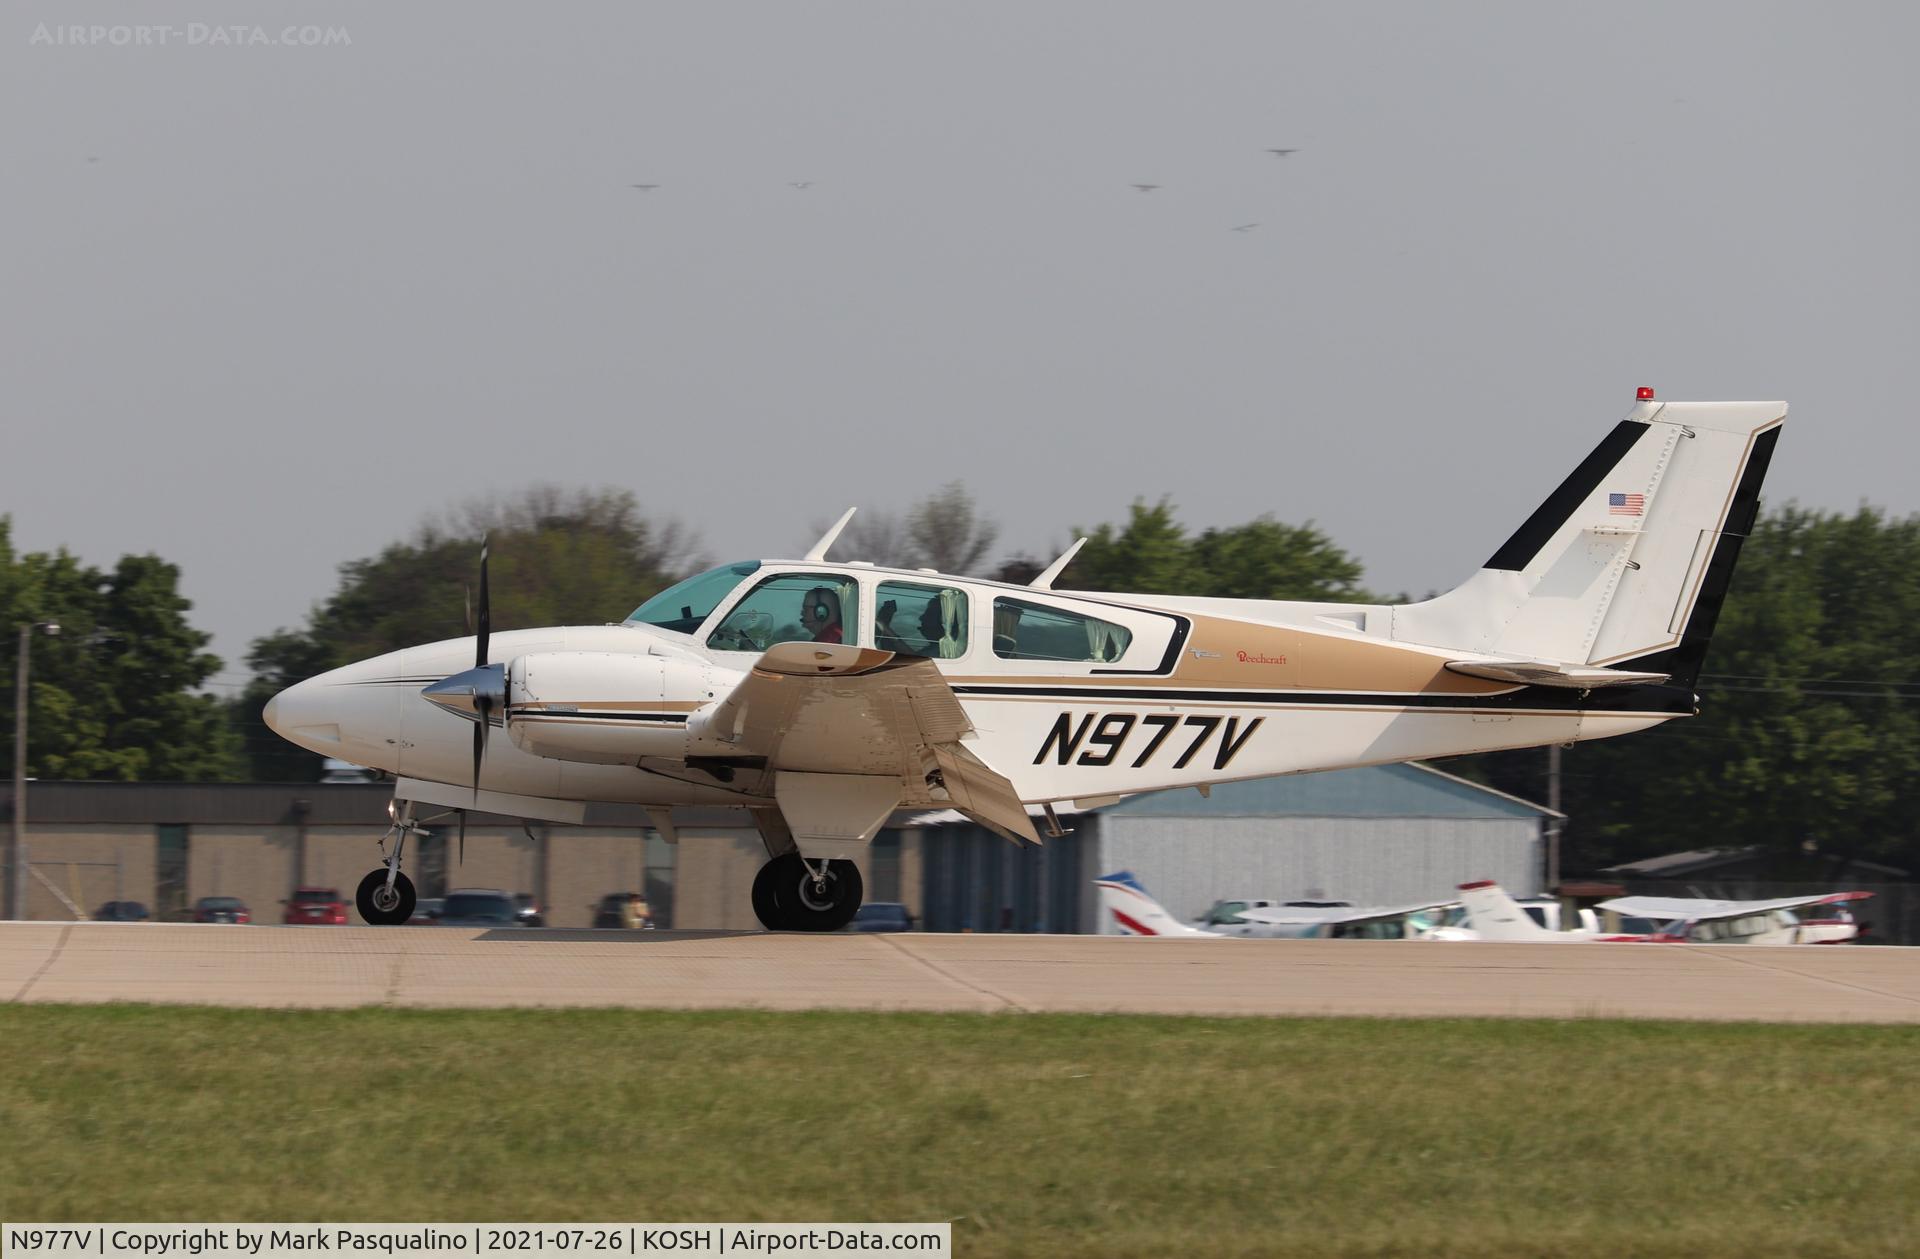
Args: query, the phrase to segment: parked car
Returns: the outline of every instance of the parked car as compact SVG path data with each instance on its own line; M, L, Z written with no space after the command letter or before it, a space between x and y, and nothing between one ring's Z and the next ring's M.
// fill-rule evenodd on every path
M524 925L513 896L503 890L491 889L456 889L448 892L437 924L444 926L495 928L510 928Z
M147 906L139 902L131 901L109 901L100 906L93 916L94 921L121 922L140 922L149 921L151 916Z
M619 892L604 895L594 908L593 927L602 929L651 928L653 924L651 911L641 894L634 892Z
M413 913L405 925L412 926L427 926L436 925L444 909L445 899L438 897L417 899Z
M915 918L904 904L892 902L869 902L862 905L855 915L848 929L854 932L905 932L915 930Z
M199 923L232 923L245 924L251 921L249 908L237 898L226 896L201 897L192 908L191 921Z
M530 894L522 893L513 896L517 915L524 927L544 927L544 917L534 897Z
M348 921L346 903L336 888L312 887L300 887L295 889L291 897L284 901L283 925L345 925Z

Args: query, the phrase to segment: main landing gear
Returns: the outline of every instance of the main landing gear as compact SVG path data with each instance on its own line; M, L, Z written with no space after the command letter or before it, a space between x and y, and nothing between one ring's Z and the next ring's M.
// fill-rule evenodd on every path
M364 877L356 891L356 909L369 925L382 926L402 925L410 919L417 903L416 891L411 881L399 868L407 835L413 832L426 833L412 820L412 802L403 802L393 814L393 823L386 835L395 839L391 854L383 858L382 865ZM384 851L386 836L381 844Z
M863 880L855 863L848 860L807 860L792 850L767 862L757 874L752 887L752 904L758 919L770 930L831 932L847 925L860 907L863 896Z

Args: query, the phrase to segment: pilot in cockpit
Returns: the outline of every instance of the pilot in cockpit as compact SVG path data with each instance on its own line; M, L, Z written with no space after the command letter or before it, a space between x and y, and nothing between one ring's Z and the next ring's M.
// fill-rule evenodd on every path
M807 592L801 609L802 623L812 641L830 643L844 642L840 597L831 587L817 586Z

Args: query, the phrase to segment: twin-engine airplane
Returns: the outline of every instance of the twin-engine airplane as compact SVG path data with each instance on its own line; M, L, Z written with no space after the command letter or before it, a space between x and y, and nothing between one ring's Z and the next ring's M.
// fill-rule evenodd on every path
M1052 805L1250 778L1610 737L1694 713L1694 686L1787 409L1783 403L1660 403L1644 388L1634 408L1463 585L1426 602L1386 606L1054 591L1078 543L1027 586L825 560L850 511L799 561L747 561L703 572L650 598L622 624L490 632L483 548L477 635L389 653L297 683L267 704L265 721L294 744L396 775L395 845L359 888L359 912L372 924L404 923L415 898L400 861L418 804L579 823L589 801L640 803L671 840L673 805L736 805L749 811L770 856L753 884L752 906L767 928L827 932L850 921L863 895L853 858L898 808L953 808L1013 840L1040 842L1026 805L1041 805L1053 835Z

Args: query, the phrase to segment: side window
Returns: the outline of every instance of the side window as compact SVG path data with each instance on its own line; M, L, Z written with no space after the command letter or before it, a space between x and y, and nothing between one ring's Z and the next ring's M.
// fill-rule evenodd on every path
M1243 925L1238 915L1248 907L1245 901L1230 901L1217 903L1209 913L1206 920L1207 925Z
M993 648L996 655L1006 659L1044 660L1103 663L1117 661L1124 653L1133 635L1123 626L1073 612L1007 598L996 598L993 605Z
M874 646L886 650L941 659L955 659L965 654L968 646L969 607L967 595L962 590L912 583L886 582L879 585L874 628Z
M858 583L829 574L783 574L763 580L729 612L707 640L712 649L730 651L763 651L777 642L798 641L842 643L849 640L848 627L858 623Z

